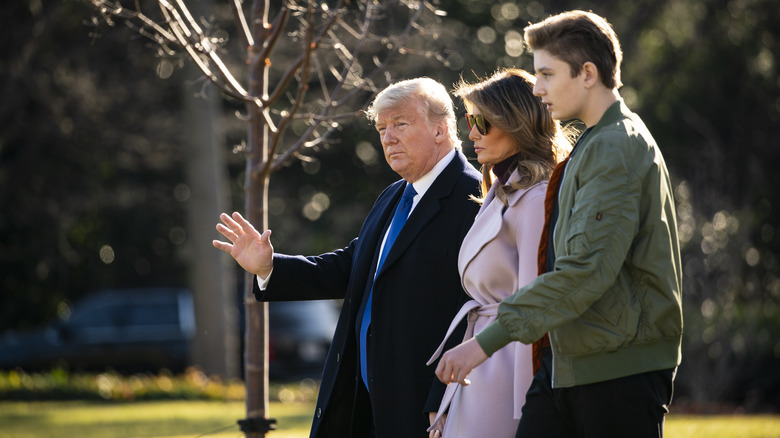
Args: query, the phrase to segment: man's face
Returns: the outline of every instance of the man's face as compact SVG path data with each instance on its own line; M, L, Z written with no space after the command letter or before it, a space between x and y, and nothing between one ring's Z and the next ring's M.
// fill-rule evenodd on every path
M407 181L413 183L430 171L442 156L446 154L443 145L446 134L446 130L440 125L436 125L428 122L422 103L417 100L413 100L408 103L378 114L375 123L376 128L379 133L386 160L392 169Z
M567 63L552 55L547 50L536 50L533 52L534 58L534 65L536 76L536 81L533 91L535 95L540 97L543 103L550 112L553 118L562 121L573 119L582 119L585 107L586 95L583 80L584 73L580 72L577 76L572 77L570 67Z

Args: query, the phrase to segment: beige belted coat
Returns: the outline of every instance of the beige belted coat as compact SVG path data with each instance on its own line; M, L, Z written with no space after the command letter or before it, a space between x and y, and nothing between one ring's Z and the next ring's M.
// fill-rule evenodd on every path
M547 185L546 181L510 194L506 206L495 197L495 184L489 191L471 229L464 239L460 250L458 264L463 287L472 299L464 305L450 327L450 333L465 316L469 322L464 340L470 338L496 319L498 304L537 276L537 252L544 221L544 198ZM469 374L470 385L450 384L444 396L437 420L429 430L443 430L443 438L472 437L514 438L527 391L532 379L531 347L515 341L495 353ZM519 177L515 170L509 181L516 181ZM431 362L439 356L443 346L433 356ZM440 416L447 412L446 423Z

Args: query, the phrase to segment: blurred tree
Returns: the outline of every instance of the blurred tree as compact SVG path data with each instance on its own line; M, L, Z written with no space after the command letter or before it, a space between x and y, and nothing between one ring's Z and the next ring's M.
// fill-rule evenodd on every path
M777 55L780 42L780 3L768 1L707 1L668 2L646 29L633 32L640 56L627 63L626 77L645 76L633 90L679 182L677 194L680 233L684 252L686 337L684 361L679 374L680 390L693 401L724 400L755 410L780 405L780 328L777 304L780 294L780 268L777 257L780 246L777 211L780 200L776 187L780 186L780 177L771 165L780 162L780 134L775 128L780 120L780 86Z
M214 230L214 219L229 207L229 200L224 142L221 128L222 108L216 90L201 81L202 90L195 94L192 85L186 84L182 86L185 96L181 99L185 110L182 120L186 128L181 131L181 141L187 145L187 158L185 162L186 184L177 185L176 193L187 200L187 233L191 236L184 247L187 264L190 268L190 287L193 293L196 331L190 352L190 363L197 364L205 373L230 378L240 378L239 358L240 354L237 327L236 290L236 278L232 263L228 262L222 253L216 252L207 238ZM194 66L188 64L183 68L189 77L198 77L199 73Z
M144 47L129 47L116 51L116 41L88 38L84 22L84 8L73 2L60 2L50 5L33 1L3 3L0 81L3 98L0 102L0 206L0 328L34 328L59 313L67 314L69 302L101 287L185 284L186 268L177 253L183 242L184 217L171 187L183 180L181 169L176 166L180 151L176 136L178 122L171 110L179 100L176 90L166 86L163 79L147 74L155 70L155 60L146 56ZM132 32L117 33L116 40L129 38Z

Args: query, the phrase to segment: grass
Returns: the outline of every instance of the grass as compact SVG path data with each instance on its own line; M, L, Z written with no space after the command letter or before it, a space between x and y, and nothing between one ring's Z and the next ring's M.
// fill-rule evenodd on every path
M725 415L711 416L670 415L667 420L665 430L665 437L674 438L780 438L780 415L745 415L729 416Z
M77 437L81 438L190 437L243 437L237 422L245 417L245 388L241 381L222 382L218 377L207 376L194 367L179 375L167 373L125 376L111 371L95 374L70 373L62 369L56 369L43 373L27 373L21 370L0 373L0 438L44 438ZM318 385L312 378L294 382L272 382L269 388L270 416L277 420L277 427L272 436L280 438L307 437L311 421Z
M61 401L39 402L0 402L0 428L4 438L59 438L63 437L138 438L146 437L171 438L239 438L243 436L235 422L246 415L244 401L225 401L181 400L176 401L110 402ZM752 416L748 415L730 416L693 416L672 414L668 417L665 432L667 438L780 438L780 416ZM286 403L272 401L269 415L277 420L277 430L266 434L270 438L307 438L314 405L312 401Z
M0 427L4 438L59 438L63 437L138 438L142 437L191 438L197 437L210 438L234 438L243 436L237 424L237 420L245 417L245 406L243 401L156 401L124 403L67 401L63 402L0 402ZM287 404L276 402L269 407L271 417L277 419L277 430L269 433L269 437L286 438L307 437L313 410L312 402Z
M28 374L21 371L0 372L0 437L7 438L243 438L237 422L246 416L244 386L239 382L225 382L206 376L194 368L181 375L146 375L124 376L115 373L87 374L71 374L59 369L43 374ZM675 412L667 417L665 432L666 438L780 438L780 415L691 415ZM316 381L305 379L299 382L271 383L269 416L277 420L276 430L266 434L270 438L308 438L318 385ZM691 412L681 405L682 412Z

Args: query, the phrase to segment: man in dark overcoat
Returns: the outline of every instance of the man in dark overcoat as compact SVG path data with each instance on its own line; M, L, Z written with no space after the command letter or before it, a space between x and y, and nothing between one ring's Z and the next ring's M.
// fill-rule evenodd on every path
M344 299L339 320L325 365L310 436L318 438L372 437L381 438L428 437L426 430L446 388L434 375L435 366L425 364L444 336L451 321L466 299L459 278L457 259L461 241L472 224L479 205L469 197L479 195L480 174L469 164L460 149L452 100L443 85L426 77L397 82L379 93L367 111L368 117L376 126L388 165L403 178L386 188L376 201L357 237L343 249L311 257L274 254L268 229L261 234L238 213L222 214L217 228L231 243L215 240L214 246L231 254L243 268L257 276L256 297L262 301ZM463 335L451 336L453 347ZM406 208L398 207L405 192ZM390 231L395 220L401 232Z

